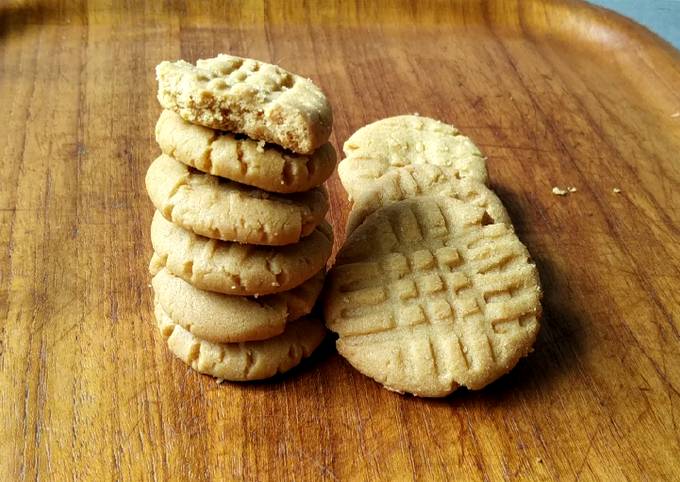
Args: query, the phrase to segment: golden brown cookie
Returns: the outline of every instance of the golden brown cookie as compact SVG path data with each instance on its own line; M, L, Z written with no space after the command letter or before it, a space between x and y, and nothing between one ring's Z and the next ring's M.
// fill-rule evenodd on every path
M338 174L351 199L356 198L360 192L367 189L374 182L392 169L412 165L429 164L451 168L455 178L464 178L486 183L487 175L485 160L479 150L469 138L461 134L455 127L430 118L411 115L403 115L380 120L363 127L354 133L345 143L343 147L346 158L338 165Z
M323 286L324 273L320 272L299 286L291 290L256 298L250 297L229 295L201 290L173 275L166 268L162 268L155 273L152 282L156 300L171 319L198 338L215 343L227 343L262 340L281 334L284 330L287 322L297 319L310 313Z
M324 339L326 332L322 323L317 319L310 317L302 318L287 325L283 334L265 340L235 343L214 343L198 338L174 321L163 309L157 301L154 308L157 324L171 352L196 371L220 379L232 381L245 381L265 379L287 371L298 365L303 358L309 357Z
M151 241L155 252L150 269L153 273L166 266L170 272L200 289L235 295L263 295L291 290L307 280L323 269L331 253L333 242L332 229L326 221L322 222L316 230L296 244L277 247L250 245L205 238L175 225L156 212L151 225Z
M307 191L322 184L332 174L336 164L336 154L334 148L328 142L309 155L302 155L289 152L271 144L267 144L227 132L222 132L189 123L170 110L163 110L155 128L156 140L164 153L185 164L207 173L272 192L283 193L291 193Z
M328 141L332 127L332 112L330 104L319 88L310 80L286 71L277 66L255 60L221 54L214 58L198 60L195 66L182 60L175 62L163 62L156 67L158 86L158 99L162 107L176 112L186 121L216 129L244 134L253 139L273 143L300 154L310 154Z
M442 196L399 201L375 212L349 236L328 276L325 315L327 326L339 334L337 350L358 370L393 390L424 396L445 396L461 385L474 389L482 388L508 371L530 351L539 328L541 294L537 272L526 249L506 224L485 224L485 210L451 198Z
M284 195L270 193L197 171L166 155L160 155L149 167L146 177L146 189L155 207L170 221L203 236L221 240L263 245L282 245L295 243L312 232L323 219L329 207L327 191L322 187L303 193Z
M347 233L351 233L370 214L380 208L404 199L427 196L440 195L451 197L470 204L483 208L493 222L511 225L511 220L505 208L497 195L482 183L468 179L455 179L455 172L452 168L423 164L396 168L387 172L355 197L353 206L349 216L347 227Z

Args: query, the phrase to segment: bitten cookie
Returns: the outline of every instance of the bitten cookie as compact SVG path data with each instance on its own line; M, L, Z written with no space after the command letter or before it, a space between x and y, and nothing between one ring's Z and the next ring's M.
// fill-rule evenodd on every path
M323 285L324 273L320 272L292 290L256 298L221 294L198 289L180 278L173 275L163 267L155 273L152 282L156 300L171 319L198 338L215 343L229 343L267 339L282 333L288 321L295 320L311 312Z
M352 199L392 169L412 165L429 164L451 168L455 178L467 178L486 184L487 176L485 161L479 150L469 138L461 134L455 127L430 118L411 115L405 115L382 119L365 126L354 133L345 143L343 148L346 158L338 165L338 173L343 185Z
M235 295L263 295L291 290L304 282L323 269L331 253L333 242L332 229L326 221L322 222L316 230L296 244L278 247L248 245L211 239L197 235L166 220L160 213L155 212L151 226L151 240L155 253L151 262L150 272L155 272L164 266L172 273L200 289Z
M170 351L193 369L201 373L225 380L234 381L244 381L264 379L289 370L298 365L302 359L310 356L323 340L326 332L321 322L313 318L302 318L287 325L283 334L265 340L236 343L219 344L199 339L174 321L163 309L159 303L155 302L155 313L157 324L169 347Z
M155 68L158 82L158 100L163 108L173 110L189 122L216 129L246 134L250 138L276 144L301 154L310 154L329 140L332 124L332 113L330 104L319 88L310 80L286 71L277 66L254 60L221 54L214 58L198 60L195 66L182 60L175 62L164 61Z
M154 206L169 220L200 235L221 240L264 245L282 245L295 243L312 232L323 219L329 207L327 191L322 187L303 193L286 195L272 194L194 170L166 155L160 155L149 167L146 177L146 188Z
M156 140L164 153L183 163L210 174L273 192L290 193L307 191L322 184L332 174L336 164L336 154L334 148L328 142L309 155L303 155L291 153L273 145L225 132L218 131L189 123L170 110L163 110L155 128Z
M327 295L325 299L325 316L328 327L339 334L337 345L339 353L361 372L393 390L424 396L445 396L461 385L474 389L482 388L508 371L530 351L539 329L541 291L537 271L526 249L506 224L485 224L484 210L448 197L430 197L400 201L374 212L348 238L327 278Z
M347 233L351 233L369 215L380 208L404 199L427 196L440 195L454 198L466 203L483 208L494 223L503 223L511 226L511 220L505 208L497 195L482 183L468 179L455 179L455 172L452 168L423 164L396 168L387 172L355 197L353 206L349 216L347 227Z

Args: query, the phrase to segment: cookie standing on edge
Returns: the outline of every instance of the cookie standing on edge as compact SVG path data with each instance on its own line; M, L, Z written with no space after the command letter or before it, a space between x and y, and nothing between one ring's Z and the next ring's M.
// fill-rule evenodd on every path
M198 60L195 66L182 60L175 62L162 61L156 68L158 84L158 99L162 107L176 112L187 121L215 129L245 134L253 139L274 143L299 154L309 154L328 141L332 126L332 112L329 102L319 88L310 80L268 63L224 54L220 54L216 58Z
M393 390L434 397L448 395L461 384L475 390L481 388L507 372L530 351L539 329L541 291L537 271L526 249L506 224L486 224L485 210L451 198L438 196L412 199L396 202L372 214L349 236L328 276L324 310L327 326L339 334L337 350L358 370Z
M320 272L292 290L257 298L228 295L201 290L173 275L166 268L162 268L153 276L152 283L157 302L175 322L200 339L216 343L227 343L262 340L281 334L284 330L287 322L295 320L310 313L323 286L324 273Z
M358 129L344 144L343 148L346 158L338 165L338 174L351 199L355 198L375 181L394 168L410 165L428 164L452 168L455 177L475 180L482 183L487 183L487 172L484 158L479 150L469 138L463 135L454 127L434 119L412 115L404 115L382 119Z
M311 317L302 318L287 325L283 334L265 340L234 343L215 343L199 339L174 321L163 309L159 303L155 302L154 307L157 324L171 352L196 371L224 380L235 381L245 381L265 379L287 371L298 365L304 358L309 357L325 338L326 330L320 321Z
M151 226L151 240L154 250L150 271L155 272L166 266L170 272L200 289L235 295L262 295L291 290L307 280L323 269L331 253L333 242L332 228L325 220L311 234L295 244L278 247L249 245L206 238L175 225L167 220L157 211L154 215Z
M156 139L164 154L201 171L272 192L283 193L292 193L306 191L321 185L332 174L336 164L336 150L328 143L322 145L310 155L295 154L270 144L264 146L264 141L258 141L192 124L184 120L177 114L169 110L164 110L158 120L155 131Z
M328 195L324 187L315 188L307 192L287 195L273 194L196 171L166 155L160 155L149 167L146 177L147 192L157 210L174 223L201 235L221 240L262 245L284 245L298 242L301 238L310 234L323 219L329 207Z
M366 217L380 208L401 200L412 198L440 195L454 198L469 204L483 208L494 223L503 223L511 226L511 220L499 197L485 185L477 181L469 179L456 179L452 168L425 164L420 164L391 169L356 195L349 217L347 225L347 233L350 233L363 222Z

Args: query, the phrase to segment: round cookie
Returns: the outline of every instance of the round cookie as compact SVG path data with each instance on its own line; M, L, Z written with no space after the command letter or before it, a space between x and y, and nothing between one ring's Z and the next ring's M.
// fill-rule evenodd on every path
M150 272L156 272L162 267L166 267L170 273L183 279L199 289L234 295L263 295L291 290L304 282L323 269L331 253L333 242L332 228L326 221L322 222L316 230L296 244L278 247L257 246L216 240L199 236L168 221L157 211L154 215L151 226L151 240L155 253L151 262Z
M423 197L396 202L373 213L348 238L327 278L324 310L327 327L338 333L337 350L358 370L393 390L424 396L445 396L461 385L474 389L480 389L510 370L521 357L529 353L539 329L541 291L537 271L526 249L506 224L485 224L485 210L448 197Z
M324 339L326 332L320 320L309 317L302 318L287 325L283 334L265 340L222 344L201 340L172 320L157 301L154 306L157 324L172 353L198 372L224 380L235 381L245 381L265 379L287 371L298 365L303 358L309 357Z
M222 240L261 245L283 245L295 243L312 232L323 219L329 207L327 191L322 186L303 193L287 195L273 194L194 170L169 156L163 154L153 161L146 174L146 188L154 206L170 221L203 236Z
M412 165L393 169L387 172L354 198L354 203L348 219L347 233L350 233L363 222L368 215L380 208L404 199L426 196L441 195L454 198L464 202L483 208L494 223L512 224L509 216L498 196L485 185L477 181L469 179L455 179L455 169L445 167L426 164Z
M158 84L158 99L162 107L176 112L187 121L215 129L246 134L250 138L273 143L301 154L310 154L329 140L333 119L331 106L324 94L311 80L288 72L277 66L255 60L221 54L214 58L198 60L195 66L182 60L175 62L162 62L155 68Z
M487 182L487 172L484 158L472 141L452 126L430 118L411 115L405 115L382 119L365 126L355 132L345 143L343 148L346 158L338 165L338 173L343 185L352 199L392 169L409 165L429 164L451 168L455 178L467 178L483 183Z
M283 193L291 193L307 191L322 184L332 174L336 164L336 152L330 143L324 144L310 155L303 155L291 153L271 144L265 146L263 141L258 142L232 133L218 131L189 123L170 110L164 110L161 114L155 129L156 140L164 154L168 155L181 162L204 172L272 192Z
M227 343L262 340L281 334L284 330L287 322L297 319L311 312L323 285L324 273L320 272L299 286L289 291L256 298L221 294L198 289L180 278L173 275L164 267L153 276L152 283L157 301L171 319L198 338L215 343Z

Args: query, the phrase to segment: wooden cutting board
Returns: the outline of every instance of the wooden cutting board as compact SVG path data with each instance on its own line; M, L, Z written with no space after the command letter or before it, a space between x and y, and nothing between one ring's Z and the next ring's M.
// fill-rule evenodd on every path
M182 3L76 2L12 3L0 7L0 124L2 161L0 203L0 480L103 480L220 479L276 480L529 479L674 479L680 472L680 53L631 21L575 0L409 2ZM509 209L519 234L537 261L545 292L545 318L535 352L499 381L476 393L462 390L442 401L392 394L358 373L336 354L331 340L302 368L271 382L223 386L191 371L169 353L153 325L147 263L151 253L148 227L153 212L142 183L147 166L159 151L152 137L158 109L153 67L163 59L211 57L220 51L272 61L315 79L329 95L336 115L332 141L338 147L357 128L380 117L416 112L455 124L485 151L493 186ZM336 175L328 182L333 201L330 216L340 243L349 206ZM553 186L578 188L564 198L551 194Z

